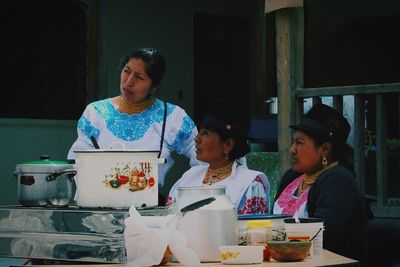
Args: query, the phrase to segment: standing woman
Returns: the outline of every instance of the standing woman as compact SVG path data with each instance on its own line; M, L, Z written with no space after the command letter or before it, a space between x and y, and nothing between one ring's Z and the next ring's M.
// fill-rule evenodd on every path
M159 184L163 186L165 175L173 164L173 160L170 156L172 151L189 157L191 166L197 164L195 156L195 149L194 137L198 134L194 123L184 110L178 106L156 98L155 93L159 90L165 69L165 61L160 51L153 48L144 48L133 52L124 57L120 65L121 72L120 77L120 95L91 103L86 108L78 122L77 131L79 136L70 149L68 155L68 159L75 159L75 150L94 149L93 143L90 137L94 137L101 148L108 149L114 144L123 143L126 149L145 149L158 150L162 147L161 158L167 159L167 163L159 165Z
M334 109L324 104L316 104L303 118L299 125L289 127L295 130L290 149L292 169L286 172L282 178L278 190L272 213L297 215L299 217L311 217L323 219L325 229L323 235L323 247L336 253L358 260L363 264L366 258L367 247L366 228L366 218L364 200L358 188L353 174L345 167L347 163L346 157L348 149L346 142L350 129L350 125L343 115Z
M249 128L249 117L246 112L240 109L240 106L230 101L221 99L211 103L210 108L202 120L198 134L195 138L197 159L202 162L208 163L192 167L177 181L171 189L167 202L167 206L172 205L177 195L178 187L191 186L225 186L227 196L233 205L237 208L238 214L269 213L269 183L265 174L254 170L250 170L244 165L239 162L239 158L245 156L248 151L247 139Z

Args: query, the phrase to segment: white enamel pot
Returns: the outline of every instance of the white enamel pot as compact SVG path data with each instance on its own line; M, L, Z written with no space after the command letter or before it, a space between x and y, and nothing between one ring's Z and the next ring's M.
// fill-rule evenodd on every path
M164 163L164 160L158 158L159 151L155 150L137 150L93 149L89 150L76 151L75 168L77 171L76 184L77 182L77 205L83 207L129 208L132 204L139 208L158 206L158 163Z

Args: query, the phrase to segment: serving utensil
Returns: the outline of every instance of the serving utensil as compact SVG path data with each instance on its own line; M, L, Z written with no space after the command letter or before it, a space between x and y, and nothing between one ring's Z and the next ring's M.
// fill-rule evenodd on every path
M100 149L99 145L98 145L97 141L94 136L91 136L90 138L95 149Z
M180 211L183 217L187 212L195 210L216 200L216 198L214 197L209 197L195 202L186 206L180 210Z

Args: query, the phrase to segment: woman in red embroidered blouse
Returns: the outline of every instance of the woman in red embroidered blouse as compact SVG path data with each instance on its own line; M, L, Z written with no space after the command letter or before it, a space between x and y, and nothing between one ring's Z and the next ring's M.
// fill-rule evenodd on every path
M227 100L220 99L214 101L210 106L200 125L199 132L195 138L196 146L196 156L197 160L206 163L192 168L185 172L181 178L177 181L171 189L167 202L167 206L172 205L174 200L177 196L177 188L185 186L226 186L226 193L228 198L236 208L239 215L246 214L265 213L269 213L269 183L268 179L264 173L248 169L246 165L242 164L239 159L245 155L248 151L247 138L249 127L249 118L247 113L243 111L237 112L241 107L237 104Z

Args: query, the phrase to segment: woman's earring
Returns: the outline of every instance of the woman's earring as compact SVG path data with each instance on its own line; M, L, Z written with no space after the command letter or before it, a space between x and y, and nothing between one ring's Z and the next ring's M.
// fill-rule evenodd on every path
M225 154L225 160L229 160L229 152L228 152L226 153Z
M322 157L322 163L324 169L328 164L328 162L325 156Z

